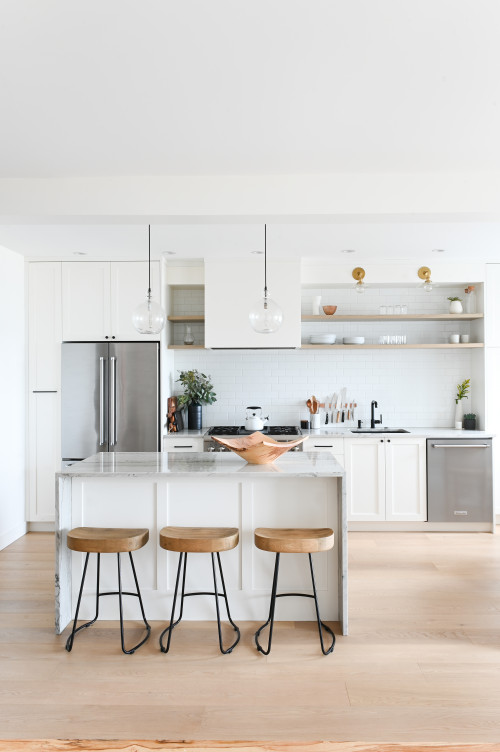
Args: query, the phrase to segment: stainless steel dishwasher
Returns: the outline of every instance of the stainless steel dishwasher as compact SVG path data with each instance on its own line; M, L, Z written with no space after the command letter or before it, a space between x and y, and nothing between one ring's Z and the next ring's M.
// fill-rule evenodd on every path
M492 439L427 439L427 474L428 522L492 522L494 517L493 506L492 475Z

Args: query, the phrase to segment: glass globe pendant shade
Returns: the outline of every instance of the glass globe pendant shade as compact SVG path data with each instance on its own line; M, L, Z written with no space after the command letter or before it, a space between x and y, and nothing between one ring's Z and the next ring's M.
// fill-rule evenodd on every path
M249 318L251 326L256 332L266 334L272 333L278 331L283 321L283 314L281 309L272 299L268 297L267 290L265 290L261 298L252 308L249 314Z
M142 334L157 334L164 328L166 317L165 312L159 303L153 301L150 289L147 294L146 301L138 305L133 314L132 319L135 329Z
M363 294L365 291L365 285L362 280L361 280L357 282L355 286L355 291L359 294Z
M432 291L433 287L432 282L430 279L426 279L426 280L423 285L423 289L428 292Z

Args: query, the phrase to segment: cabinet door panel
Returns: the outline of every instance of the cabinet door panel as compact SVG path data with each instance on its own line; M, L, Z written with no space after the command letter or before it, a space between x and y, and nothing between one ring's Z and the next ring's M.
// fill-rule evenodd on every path
M352 521L385 521L385 462L384 443L378 439L354 439L344 441L345 455L346 485L348 504L348 519Z
M61 321L61 263L57 262L29 263L29 390L57 390L60 386L60 359L62 332Z
M426 482L426 447L424 439L392 439L385 442L386 470L386 519L396 521L426 521L427 517Z
M59 470L61 462L60 455L60 443L59 394L49 393L38 394L33 392L30 396L29 417L29 505L28 521L53 521L55 514L55 473Z
M274 261L267 264L268 271L267 278L270 297L279 305L283 312L283 321L279 331L268 334L261 334L254 331L250 325L249 312L262 297L264 282L264 268L263 257L256 256L251 260L207 260L205 266L205 343L207 348L257 348L300 347L301 332L300 293L300 265L298 261Z
M103 340L107 336L111 339L110 302L110 262L62 262L62 293L63 341L88 341Z
M136 307L146 300L148 284L148 262L112 262L111 267L111 333L117 340L128 341L149 341L159 339L159 335L141 335L134 327L132 321L132 315ZM152 295L155 301L160 303L160 262L151 262L151 283Z

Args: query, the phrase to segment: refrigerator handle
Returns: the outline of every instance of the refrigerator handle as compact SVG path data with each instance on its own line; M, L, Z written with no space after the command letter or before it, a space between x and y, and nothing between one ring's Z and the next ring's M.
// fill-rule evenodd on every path
M105 408L105 389L104 385L105 369L105 358L100 356L99 363L99 442L101 447L105 442L105 416L104 412Z
M111 357L110 360L110 442L109 440L110 446L116 446L116 357Z

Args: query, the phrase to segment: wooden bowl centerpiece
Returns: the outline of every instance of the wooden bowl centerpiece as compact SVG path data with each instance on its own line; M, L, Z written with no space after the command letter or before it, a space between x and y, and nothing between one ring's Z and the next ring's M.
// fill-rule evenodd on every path
M326 305L322 307L325 315L330 316L334 315L337 309L337 306L330 305Z
M308 438L307 436L291 441L284 442L275 440L266 436L260 432L256 432L246 436L225 439L213 436L211 438L235 453L250 464L268 464L272 463L282 455L292 448L299 445Z

